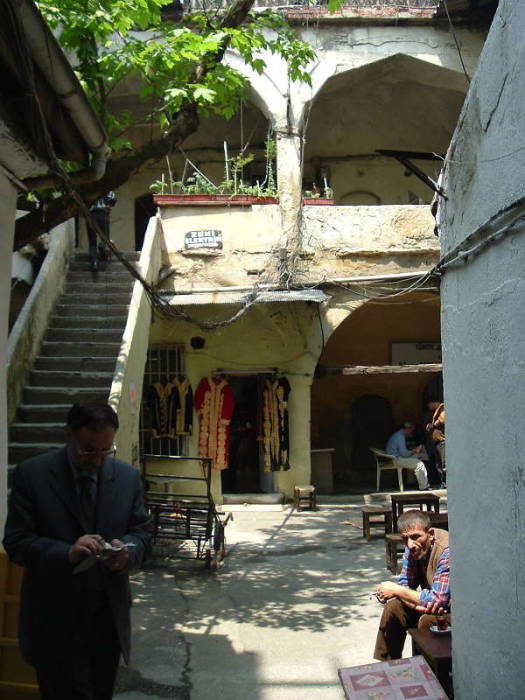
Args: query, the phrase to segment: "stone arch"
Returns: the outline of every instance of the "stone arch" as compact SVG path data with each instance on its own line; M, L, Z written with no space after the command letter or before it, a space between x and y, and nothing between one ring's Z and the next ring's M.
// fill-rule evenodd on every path
M319 358L316 376L312 385L311 402L312 448L334 448L334 465L336 477L343 486L372 486L375 476L373 460L368 459L362 444L356 447L355 417L352 406L361 396L375 396L392 406L392 427L408 419L421 423L424 392L432 373L399 374L350 375L332 374L326 369L344 366L383 366L392 364L391 344L395 342L412 343L440 343L440 320L439 295L427 292L413 292L391 300L352 301L350 291L333 298L324 315L325 346ZM360 430L359 435L367 435L367 430Z
M384 204L408 204L416 199L428 204L433 196L431 190L392 159L377 153L377 149L446 153L457 120L467 87L464 75L429 61L399 53L346 70L337 69L330 75L325 75L305 113L308 117L305 123L304 189L322 188L325 181L334 189L336 204L344 204L342 196L350 191L371 192ZM442 162L436 161L415 161L431 177L437 178Z

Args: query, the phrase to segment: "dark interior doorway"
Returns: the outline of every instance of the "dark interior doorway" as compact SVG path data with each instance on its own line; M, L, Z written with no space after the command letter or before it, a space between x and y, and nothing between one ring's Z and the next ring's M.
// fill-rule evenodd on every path
M372 446L384 449L387 441L394 428L391 404L385 397L374 395L363 395L352 402L351 410L352 420L352 468L371 472L375 464L370 448Z
M135 202L134 220L135 226L135 250L142 250L145 235L149 219L156 214L157 209L153 199L153 195L149 193L136 197Z
M258 375L242 376L235 376L227 377L233 393L235 406L231 422L229 457L229 468L221 472L223 493L261 493L260 482L260 449L261 443L258 439L258 416L260 381Z

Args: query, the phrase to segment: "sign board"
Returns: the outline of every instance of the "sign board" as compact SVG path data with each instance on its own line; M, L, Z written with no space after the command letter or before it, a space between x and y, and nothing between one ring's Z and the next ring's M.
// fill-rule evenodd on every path
M441 344L432 342L413 342L409 343L391 343L391 365L397 365L438 364L442 362Z
M186 249L196 249L201 248L222 249L222 232L217 230L203 230L199 231L190 231L185 234L184 245Z

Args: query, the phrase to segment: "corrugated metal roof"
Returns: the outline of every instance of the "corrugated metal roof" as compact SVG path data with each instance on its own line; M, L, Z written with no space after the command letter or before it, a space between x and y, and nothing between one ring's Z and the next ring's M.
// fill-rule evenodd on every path
M258 304L264 303L293 302L297 301L321 303L331 298L319 289L304 289L302 290L262 290L255 292L223 292L201 293L197 292L189 294L174 294L169 301L170 305L181 306L197 305L230 304L244 305L249 303Z

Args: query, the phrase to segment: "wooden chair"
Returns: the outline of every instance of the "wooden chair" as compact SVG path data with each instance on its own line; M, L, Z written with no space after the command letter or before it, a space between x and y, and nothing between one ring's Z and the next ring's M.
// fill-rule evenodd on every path
M393 455L390 455L379 449L374 447L369 447L376 460L377 470L377 492L380 488L380 481L381 471L392 470L397 470L399 489L402 493L404 489L402 472L402 468L397 464L396 459Z

